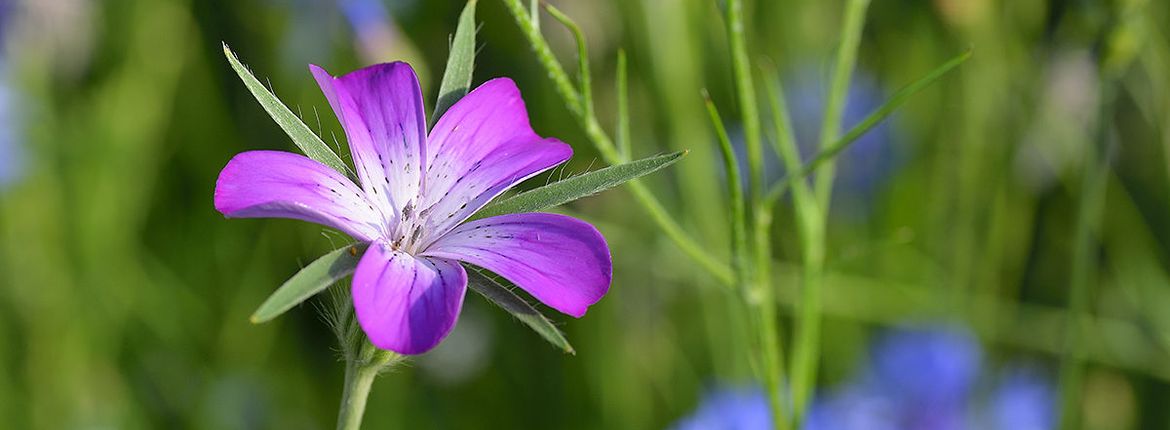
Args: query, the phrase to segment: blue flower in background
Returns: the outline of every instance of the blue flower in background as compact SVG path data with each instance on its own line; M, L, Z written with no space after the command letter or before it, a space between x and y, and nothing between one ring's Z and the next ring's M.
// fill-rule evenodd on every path
M11 14L11 6L7 0L0 0L0 191L4 190L21 176L23 155L20 150L18 139L19 133L19 125L15 110L15 95L7 71L8 58L5 48L7 24Z
M993 389L986 401L980 402L978 381L985 372L981 365L982 352L976 340L965 330L950 326L931 326L899 329L884 336L872 349L871 361L861 377L818 399L805 426L806 430L892 429L910 430L1025 429L1044 430L1053 428L1054 398L1049 383L1037 372L1010 371Z
M21 156L17 143L17 122L13 111L11 90L6 76L4 58L0 56L0 192L12 184L20 175L20 162Z
M928 327L898 330L886 335L872 349L871 362L862 377L816 405L806 428L818 430L883 428L917 430L957 430L966 428L969 397L979 374L981 353L976 341L965 330L949 327Z
M994 421L994 428L1001 429L1028 430L1043 430L1056 428L1057 418L1053 407L1056 396L1055 390L1039 372L1031 368L1017 368L1009 371L999 384L990 407L992 411L991 417Z
M887 335L873 348L871 384L880 387L888 387L886 391L904 402L940 406L964 403L979 374L981 353L979 345L971 335L962 329L943 326L936 326L916 329L907 329L895 331Z
M772 423L767 396L759 387L749 387L739 388L721 387L709 392L698 409L690 416L681 420L671 427L674 430L772 430Z
M950 325L898 328L883 336L872 346L870 359L858 376L840 386L819 395L808 414L803 430L1046 430L1055 428L1055 394L1048 380L1035 368L1011 367L989 387L979 385L980 376L991 373L982 367L982 352L976 339L965 330ZM672 426L674 430L723 429L771 429L771 418L766 394L758 388L732 390L722 389L711 392L693 414Z

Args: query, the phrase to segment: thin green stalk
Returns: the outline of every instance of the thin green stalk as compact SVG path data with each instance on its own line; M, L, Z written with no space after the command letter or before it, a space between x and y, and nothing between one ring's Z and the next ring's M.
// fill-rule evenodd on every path
M771 225L771 209L757 213L753 227L753 241L750 249L747 239L748 232L742 178L735 155L718 110L704 90L704 101L717 135L723 157L730 199L733 260L737 283L742 290L741 294L751 314L759 341L759 354L756 360L768 391L771 408L777 428L786 429L788 424L785 412L781 383L783 372L775 298L772 292L770 277L770 253L767 233Z
M797 223L802 239L814 235L809 229L815 227L819 211L811 189L805 179L806 174L800 174L817 166L812 164L802 169L798 147L793 132L783 90L777 74L771 67L765 69L765 75L773 78L764 80L772 115L772 122L774 127L773 148L784 164L788 175L779 184L791 184L794 190L793 202L797 212ZM773 208L778 197L774 199L769 195L760 205L758 223L763 222L770 224ZM766 244L758 244L761 253L766 249ZM775 310L772 309L772 325L775 325ZM784 420L783 425L789 426L793 423ZM771 297L773 290L769 289L769 300L774 301ZM783 408L784 404L773 406Z
M821 308L826 240L825 233L835 167L831 158L817 173L814 186L819 208L818 220L806 226L802 240L804 276L801 294L801 304L795 340L792 376L793 404L797 428L801 425L806 407L814 389L820 355ZM823 151L836 141L840 131L845 102L856 59L862 29L869 0L849 0L846 5L845 18L838 47L833 77L823 117L819 146Z
M772 284L771 264L770 233L773 220L772 206L757 205L755 209L754 226L754 253L755 261L753 265L756 277L753 282L756 298L754 302L758 310L762 355L762 368L775 427L780 430L786 430L790 428L783 390L784 368L782 345L778 320L777 302Z
M734 77L743 128L749 174L749 183L753 204L762 197L764 187L763 164L763 153L760 136L760 122L746 43L742 0L727 0L725 15L731 52Z
M360 430L365 407L372 384L376 377L389 366L401 357L390 351L379 350L367 341L364 341L358 356L347 360L344 388L338 417L337 430Z
M1069 299L1065 325L1065 349L1060 371L1061 397L1060 428L1069 430L1080 428L1082 383L1087 352L1085 337L1088 332L1088 307L1091 288L1097 276L1098 269L1095 260L1095 238L1100 227L1104 204L1107 181L1109 176L1107 160L1101 150L1106 146L1112 108L1113 84L1109 79L1103 79L1101 93L1102 101L1099 107L1098 134L1097 145L1086 145L1084 161L1085 171L1080 191L1073 260L1071 268Z
M848 0L845 13L845 19L837 51L831 84L822 118L819 148L825 149L838 140L849 88L852 77L869 0ZM831 162L818 172L815 187L820 206L827 212L835 170L835 165Z
M545 3L544 6L551 16L567 28L568 28L573 35L577 46L578 54L578 63L580 84L580 88L579 92L582 111L589 116L594 116L591 82L591 75L588 60L586 40L582 31L578 25L570 18L558 9L550 4Z
M775 150L785 164L788 174L770 190L761 204L761 208L772 208L788 187L793 187L793 198L802 245L802 278L801 303L798 309L800 321L798 336L797 352L793 364L793 389L796 414L801 414L815 379L815 364L817 352L809 346L819 335L820 290L824 281L823 266L824 252L823 243L824 213L804 178L833 159L841 151L889 115L909 98L970 58L971 52L967 51L951 60L899 91L889 100L833 144L819 152L812 160L802 166L800 160L781 86L776 79L765 80L771 104L776 137L772 140ZM764 74L776 75L770 70ZM810 324L806 318L814 318Z
M735 273L735 284L745 288L750 278L750 271L746 227L745 202L742 183L742 177L735 154L718 111L708 94L704 89L703 96L706 107L717 136L724 164L730 206L732 247L732 267Z
M822 228L820 210L812 190L804 177L820 164L810 164L802 167L796 142L792 131L791 122L780 82L776 78L764 80L769 98L775 134L773 141L774 148L784 163L788 172L787 177L780 183L793 187L793 201L796 211L798 228L803 252L802 291L807 291L811 288L820 288L821 281L819 273L812 269L824 256L815 245L821 236L817 229ZM767 209L769 216L776 199L770 196L760 205ZM800 408L793 410L796 423L784 423L799 426ZM796 382L793 380L793 393L796 393ZM809 306L807 301L800 306Z
M548 44L519 0L502 0L536 54L538 61L548 74L560 96L604 161L610 164L617 164L621 162L621 156L595 116L581 109L580 97L562 66L552 53ZM727 264L718 260L684 231L646 186L641 181L632 181L627 184L635 198L649 214L651 218L681 250L724 285L732 285L734 281L733 272Z
M765 74L776 78L764 80L771 109L773 125L775 129L775 135L772 140L773 148L777 155L785 165L786 176L769 191L768 196L764 202L764 206L771 208L783 192L775 191L790 186L795 187L794 194L795 204L800 207L806 206L811 202L807 199L811 191L804 179L808 174L857 138L840 142L821 152L807 165L802 166L798 147L794 136L789 113L787 107L782 86L774 70L768 68Z
M630 160L632 156L629 110L628 103L628 92L627 57L624 49L619 49L617 60L617 126L616 141L619 157L623 160Z

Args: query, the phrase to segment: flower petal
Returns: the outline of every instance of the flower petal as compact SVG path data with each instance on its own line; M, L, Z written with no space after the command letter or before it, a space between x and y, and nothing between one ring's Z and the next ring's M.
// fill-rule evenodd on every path
M405 206L418 196L425 170L425 136L426 130L421 91L416 75L408 63L396 62L366 67L339 77L333 77L325 70L313 64L310 68L345 130L357 173L364 189L382 210L389 222L393 225Z
M486 82L461 99L439 119L429 136L427 146L428 168L423 198L427 238L424 243L436 239L467 218L495 197L515 184L565 161L572 155L572 148L558 140L542 138L533 132L519 90L511 79L499 78Z
M382 218L359 188L347 178L327 166L302 155L278 151L249 151L238 154L229 161L218 177L214 194L214 203L217 210L229 218L291 218L317 223L338 229L361 241L369 241L381 236Z
M608 291L612 276L611 256L605 240L592 225L568 216L543 213L525 213L491 217L461 225L434 243L423 255L461 260L485 268L506 278L552 308L575 317L582 317L589 306L595 303Z
M374 242L360 260L353 278L352 294L358 322L374 346L404 354L421 354L431 349L450 333L459 314L467 286L467 274L459 263L448 259L427 257L417 258L401 251L391 249L381 242Z

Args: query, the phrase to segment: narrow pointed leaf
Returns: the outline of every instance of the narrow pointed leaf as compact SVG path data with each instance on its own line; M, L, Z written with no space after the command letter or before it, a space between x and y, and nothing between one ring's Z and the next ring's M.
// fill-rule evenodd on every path
M344 174L349 175L349 169L337 154L331 149L306 125L247 69L238 59L225 42L223 46L224 53L232 67L239 76L245 85L265 110L307 156L328 166Z
M257 310L250 318L253 323L261 323L266 322L278 316L316 294L324 290L337 281L353 273L357 264L366 248L366 244L356 244L335 250L319 258L303 268L274 292Z
M681 151L668 154L646 158L631 162L608 167L566 179L538 188L518 194L510 198L491 203L473 216L471 220L506 214L538 211L592 195L645 175L652 173L677 161L688 152Z
M451 46L451 50L447 62L434 112L430 121L432 126L447 110L468 93L471 83L474 66L476 25L475 18L476 0L469 0L461 14Z
M481 269L473 266L465 265L468 276L468 283L469 287L490 301L508 312L535 331L554 346L566 353L575 354L574 350L567 340L556 326L526 301L511 290L504 280L497 280L487 274Z

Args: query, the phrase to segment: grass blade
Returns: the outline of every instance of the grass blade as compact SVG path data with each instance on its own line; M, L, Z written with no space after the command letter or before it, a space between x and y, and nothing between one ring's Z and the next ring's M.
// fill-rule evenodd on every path
M468 93L471 84L475 58L475 37L476 29L475 18L476 0L469 0L461 13L447 62L434 112L429 120L431 126L456 102Z
M630 130L630 123L628 103L628 92L627 57L624 50L619 50L617 60L617 121L616 144L619 156L623 161L631 158L632 154Z
M278 124L301 150L307 156L351 177L350 170L337 154L332 150L306 125L290 110L241 63L233 51L224 42L223 50L231 66L239 76L245 85L265 110Z
M684 151L646 158L631 162L608 167L566 179L538 188L518 194L510 198L490 204L471 217L471 220L506 214L539 211L598 193L637 178L654 172L672 164L687 154Z
M490 301L508 312L535 331L554 346L566 353L575 354L574 350L567 340L556 326L522 298L514 293L508 286L504 285L505 281L499 281L488 275L482 270L473 266L465 265L468 277L468 283L469 287Z
M335 250L319 258L303 268L274 292L257 310L249 319L254 323L261 323L266 322L282 314L312 296L324 290L337 281L353 273L357 264L366 248L366 244L356 244Z
M586 115L593 116L593 105L591 83L591 74L589 68L586 40L580 27L570 18L558 9L549 4L545 3L544 6L551 16L567 28L572 33L576 43L578 51L578 62L580 85L579 93L580 97L580 108Z
M748 255L746 233L746 225L745 204L742 178L738 162L721 118L718 111L706 90L702 91L704 102L717 136L724 164L730 204L730 224L732 251L732 267L736 274L736 282L740 288L746 288L748 277Z

